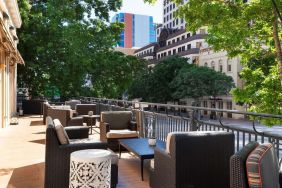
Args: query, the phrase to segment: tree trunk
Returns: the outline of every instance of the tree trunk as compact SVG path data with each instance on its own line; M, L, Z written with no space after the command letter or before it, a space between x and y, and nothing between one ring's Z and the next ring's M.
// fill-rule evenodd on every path
M282 52L281 45L279 37L278 24L278 16L276 11L274 9L275 18L274 16L273 25L273 36L275 43L276 52L277 60L279 68L278 68L280 79L281 85L282 87Z

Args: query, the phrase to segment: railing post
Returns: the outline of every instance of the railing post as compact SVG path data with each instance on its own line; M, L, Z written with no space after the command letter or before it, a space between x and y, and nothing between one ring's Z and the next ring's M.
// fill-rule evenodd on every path
M193 110L192 113L191 122L191 126L189 127L189 131L197 131L197 125L196 118L197 114L195 110Z

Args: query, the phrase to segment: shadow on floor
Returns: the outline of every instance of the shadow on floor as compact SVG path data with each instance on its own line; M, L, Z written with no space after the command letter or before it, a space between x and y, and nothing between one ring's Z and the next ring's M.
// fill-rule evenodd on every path
M12 175L8 184L7 188L43 188L44 182L44 170L45 166L43 162L37 164L26 166L14 169Z
M37 140L28 141L34 143L41 144L45 145L45 139L41 139Z
M30 122L30 126L43 126L43 121L39 120L40 121L32 121Z

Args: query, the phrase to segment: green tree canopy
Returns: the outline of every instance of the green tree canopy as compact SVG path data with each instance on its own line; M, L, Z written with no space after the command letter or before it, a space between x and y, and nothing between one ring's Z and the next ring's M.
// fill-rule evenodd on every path
M246 2L242 0L238 1L208 0L190 0L183 5L182 0L172 0L178 7L177 15L185 19L187 24L185 28L189 31L195 31L204 26L208 28L208 35L206 40L215 51L225 50L230 57L240 56L241 62L245 68L242 72L241 76L246 83L244 89L238 89L233 92L236 101L244 102L251 106L250 110L257 112L280 114L282 113L282 101L279 94L282 93L282 61L281 38L282 31L281 22L281 17L279 20L279 10L281 16L282 4L282 0L253 0ZM270 96L276 99L274 101L270 100ZM153 2L156 0L144 0L149 2ZM267 57L275 57L271 61ZM261 96L259 101L256 96ZM276 84L280 81L280 86ZM273 83L268 85L265 83Z
M170 85L173 90L173 96L175 99L192 98L198 101L202 97L207 96L211 96L215 98L220 95L226 95L230 93L231 88L235 87L232 77L224 75L224 73L218 72L206 67L199 67L195 65L187 65L181 69L178 74L170 84Z
M187 63L187 59L180 57L176 56L172 56L167 58L160 61L153 69L149 68L141 72L135 80L132 86L131 91L131 97L140 98L146 101L155 102L165 102L173 100L172 93L173 91L169 84L175 77L178 73L181 68Z
M122 5L120 0L116 1L110 0L106 1L102 0L78 0L74 1L70 0L43 0L35 1L21 0L19 4L23 22L22 28L18 31L20 40L19 49L26 63L26 66L19 66L18 75L19 86L29 88L29 91L33 96L44 95L47 88L57 88L63 98L73 96L77 96L81 93L83 89L82 85L87 81L88 69L94 64L97 57L106 52L116 44L119 39L119 35L123 27L121 23L108 23L109 15L109 11L115 11Z

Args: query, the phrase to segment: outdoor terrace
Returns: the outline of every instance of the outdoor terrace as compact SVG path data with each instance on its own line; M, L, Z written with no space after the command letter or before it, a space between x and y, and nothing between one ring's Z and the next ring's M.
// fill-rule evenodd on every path
M1 150L0 165L0 187L15 188L44 188L44 172L45 150L45 137L46 125L43 125L42 116L26 116L19 119L19 124L14 126L10 126L4 129L0 129L0 146ZM119 181L117 187L120 188L132 188L132 184L136 188L145 188L149 187L149 178L147 169L144 172L144 181L141 181L140 176L140 163L137 158L127 153L123 153L121 158L119 161ZM98 134L94 134L92 137L97 138ZM145 163L146 167L149 164Z
M165 141L169 132L178 131L182 132L197 131L223 131L233 133L235 138L235 145L231 149L237 151L244 147L249 141L257 141L260 143L272 143L276 150L276 155L281 158L282 131L280 126L276 126L272 128L268 128L262 125L258 125L254 124L250 121L237 121L219 118L220 116L215 120L199 119L196 112L206 110L215 112L217 115L221 113L234 113L265 118L282 118L278 115L249 113L229 110L213 109L186 106L146 103L117 100L108 100L93 98L81 98L82 103L93 103L97 105L98 113L105 111L119 111L121 110L132 111L135 119L139 125L140 137L148 137L148 122L151 118L155 117L157 121L155 129L157 139ZM0 167L0 187L6 187L35 188L44 187L45 143L45 137L46 125L43 124L43 116L27 116L19 118L19 124L12 126L0 130L0 146L1 150ZM144 182L140 179L140 160L135 156L125 152L119 161L119 165L118 175L119 179L117 187L122 188L133 187L138 188L149 187L149 161L145 162ZM89 137L99 140L99 134L94 134Z

